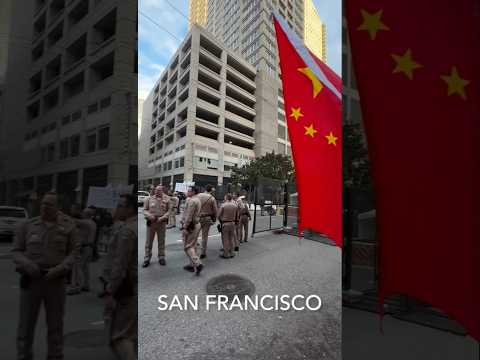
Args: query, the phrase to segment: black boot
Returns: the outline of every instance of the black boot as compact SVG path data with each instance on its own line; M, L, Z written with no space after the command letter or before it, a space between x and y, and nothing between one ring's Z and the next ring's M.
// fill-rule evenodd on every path
M145 268L149 266L150 262L147 260L145 260L142 265L143 268Z

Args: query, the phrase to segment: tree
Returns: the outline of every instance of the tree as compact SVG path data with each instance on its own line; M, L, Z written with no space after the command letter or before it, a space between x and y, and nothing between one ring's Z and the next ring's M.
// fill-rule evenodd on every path
M294 177L294 170L290 156L279 154L272 152L259 157L247 164L246 164L239 168L235 168L232 170L231 181L234 184L241 184L242 188L247 188L258 183L260 178L265 178L283 181L291 181Z
M343 176L346 187L366 190L371 188L370 165L367 148L364 138L361 124L345 124L343 128L344 138L344 146L343 153L344 157L343 166Z

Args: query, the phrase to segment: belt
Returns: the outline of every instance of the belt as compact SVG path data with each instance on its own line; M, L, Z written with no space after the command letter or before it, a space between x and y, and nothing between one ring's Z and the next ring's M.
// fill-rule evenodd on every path
M233 220L231 221L222 221L221 220L222 224L227 223L232 223L236 221Z
M203 217L210 217L214 214L201 214L203 215L198 216L202 218Z

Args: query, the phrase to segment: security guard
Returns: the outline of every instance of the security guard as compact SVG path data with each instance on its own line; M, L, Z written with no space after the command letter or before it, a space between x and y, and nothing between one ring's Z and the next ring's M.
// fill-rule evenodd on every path
M218 210L216 200L212 194L215 189L210 185L205 186L205 192L198 194L201 204L200 217L200 221L202 238L201 247L202 248L200 258L202 259L206 257L209 232L211 226L215 223L217 215Z
M237 241L236 238L236 224L238 216L238 209L237 205L233 200L231 194L225 194L225 202L221 205L218 216L218 219L221 225L221 232L223 247L223 254L220 255L221 258L230 258L234 257L233 249Z
M145 267L149 266L150 261L152 254L152 248L155 235L157 235L158 249L158 260L160 265L166 265L165 256L165 241L166 225L168 221L170 208L170 200L168 196L163 193L163 185L158 185L155 189L154 195L147 198L144 203L144 215L147 221L147 236L145 248L145 254L144 261L142 266Z
M172 194L171 190L168 195L169 195L170 199L170 211L169 216L168 227L166 228L172 228L176 227L176 216L179 203L179 200L175 193Z
M242 204L240 199L239 198L238 193L234 193L236 194L232 195L232 199L233 203L237 206L237 219L235 223L235 231L236 235L235 246L235 251L239 251L239 248L241 236L241 225L239 221L239 217L241 209Z
M137 343L138 335L137 324L138 320L137 309L138 302L137 259L137 243L138 239L137 220L137 200L132 194L121 196L120 201L117 207L115 217L124 222L124 226L119 228L110 244L109 255L113 260L106 289L105 304L105 323L108 328L110 336L110 345L118 359L125 360L132 360L137 359Z
M32 349L35 327L42 302L45 308L47 328L48 359L63 359L63 325L65 310L65 280L74 263L80 258L81 244L77 229L73 220L58 210L58 195L53 192L47 192L42 199L40 209L40 215L24 222L17 228L13 245L12 253L17 272L21 273L20 288L20 309L19 324L17 332L17 359L33 359Z
M71 214L77 227L81 244L81 256L78 262L73 266L72 273L72 279L70 288L67 290L67 294L70 295L78 294L82 291L90 292L90 278L89 265L92 260L93 254L93 249L96 231L96 223L92 220L93 214L90 209L84 209L82 213L78 204L72 205Z
M240 229L238 233L238 235L240 239L240 243L248 242L248 230L249 220L251 220L251 217L248 205L246 201L245 200L245 196L240 196L238 200L239 208L239 221Z
M203 266L196 252L197 239L201 228L199 221L199 218L201 203L198 197L198 187L192 186L188 188L186 204L182 219L182 235L185 253L189 257L191 264L185 266L184 269L191 272L196 272L196 275L199 275L203 268Z

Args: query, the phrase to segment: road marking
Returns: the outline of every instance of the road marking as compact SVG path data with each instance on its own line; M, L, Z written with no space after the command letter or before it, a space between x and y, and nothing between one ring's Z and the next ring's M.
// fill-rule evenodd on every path
M91 322L90 325L96 326L103 325L104 325L104 321L102 320L100 321Z
M221 235L222 234L213 234L215 235L211 235L207 236L210 238L213 237L217 237ZM183 240L181 239L177 239L176 242L183 242Z

